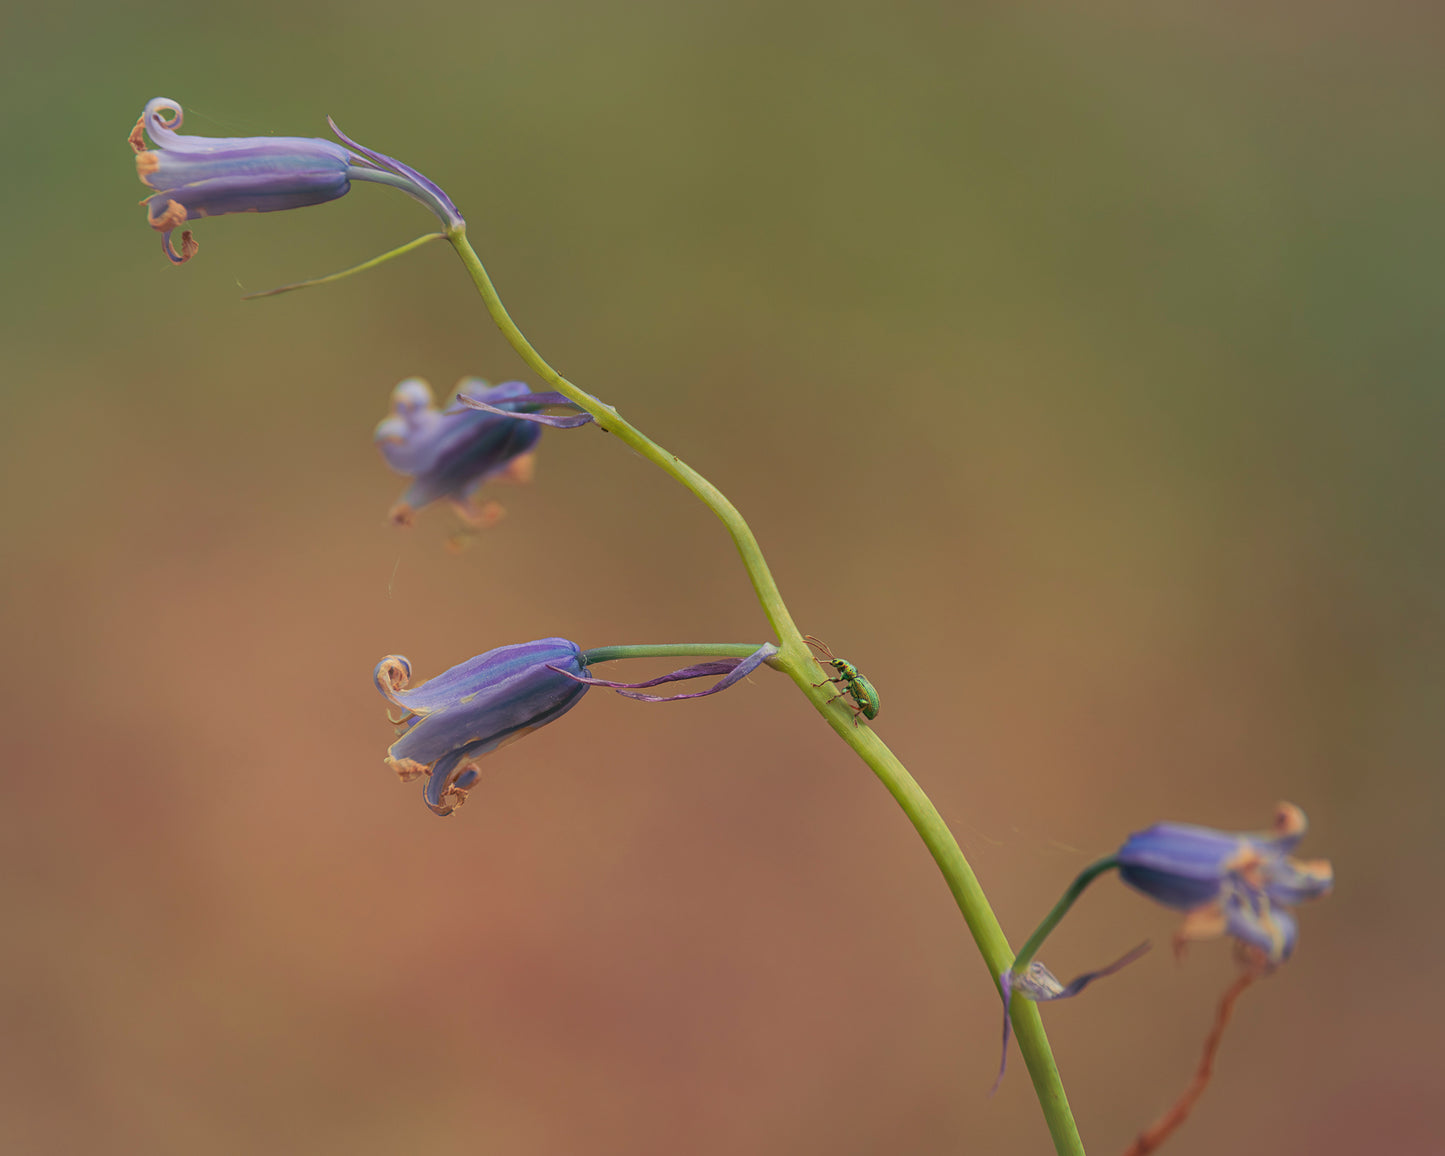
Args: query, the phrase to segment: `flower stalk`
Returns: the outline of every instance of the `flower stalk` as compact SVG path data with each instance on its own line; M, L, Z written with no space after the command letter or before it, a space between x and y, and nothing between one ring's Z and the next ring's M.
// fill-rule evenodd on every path
M870 767L907 816L938 865L995 984L1013 963L1014 955L974 873L944 820L910 773L870 727L855 725L853 713L837 702L831 685L815 686L817 666L782 597L753 532L734 505L705 477L647 437L608 406L567 380L543 359L508 314L483 264L467 238L464 223L447 228L446 235L466 267L494 323L531 371L594 417L600 429L615 436L691 490L724 524L736 547L763 610L778 637L778 653L768 663L789 676L843 741ZM1083 1156L1084 1148L1036 1005L1021 999L1011 1009L1012 1024L1055 1148L1061 1156Z
M1032 960L1044 941L1091 883L1100 875L1119 866L1117 856L1109 856L1094 863L1081 872L1026 941L1013 962L1011 969L1015 972L1022 972Z

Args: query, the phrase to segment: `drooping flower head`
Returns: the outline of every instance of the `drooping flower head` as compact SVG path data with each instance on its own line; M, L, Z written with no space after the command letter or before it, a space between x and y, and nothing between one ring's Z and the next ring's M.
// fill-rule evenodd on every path
M416 510L439 499L449 500L468 521L477 524L483 516L471 507L471 495L489 478L502 476L518 482L531 479L533 452L542 433L539 424L455 404L439 410L429 385L416 377L399 384L393 392L391 413L376 427L374 439L390 468L414 480L388 515L397 524L408 524ZM509 382L480 392L489 402L496 403L530 394L523 382Z
M395 524L409 524L415 511L437 500L449 500L465 520L476 527L490 524L501 512L494 502L477 510L470 499L487 479L498 478L524 483L532 477L534 451L544 424L568 429L594 420L587 413L551 417L534 411L549 406L574 404L556 393L534 393L522 382L509 382L493 387L478 379L464 379L455 402L444 410L437 407L430 385L420 378L409 378L393 389L390 414L377 426L373 437L390 468L414 480L389 514Z
M569 712L592 685L630 689L712 675L723 675L710 689L671 698L696 698L726 689L778 652L768 643L749 656L697 664L642 683L615 683L588 677L588 656L572 641L555 637L500 647L477 656L416 687L407 689L412 667L406 658L394 655L383 658L373 671L377 689L404 712L396 722L398 735L385 760L405 782L425 774L424 801L435 814L446 816L462 803L479 778L474 761L533 732ZM669 701L664 697L629 694L645 701Z
M318 138L281 137L215 138L179 134L184 114L179 104L164 97L150 100L129 137L141 182L155 191L146 201L149 225L161 232L163 249L170 261L180 265L195 255L199 247L189 230L183 230L179 252L171 242L172 233L193 219L241 212L268 212L319 204L344 196L355 179L392 184L426 204L450 229L464 223L447 195L419 173L397 161L352 142L332 126L348 147Z
M1233 833L1179 823L1163 822L1130 835L1117 854L1120 876L1126 884L1164 904L1187 913L1176 938L1176 948L1189 940L1210 938L1226 933L1262 952L1269 963L1277 964L1291 956L1297 937L1297 923L1288 908L1328 893L1333 884L1333 870L1328 860L1299 861L1289 856L1308 828L1305 814L1291 803L1280 803L1270 832Z
M399 736L389 749L386 761L405 781L428 774L424 795L427 805L438 815L450 814L479 776L470 762L528 734L567 713L589 688L567 677L564 671L584 674L579 646L567 640L555 637L495 649L475 657L410 690L405 689L411 673L410 663L402 656L387 656L377 665L374 676L378 690L404 712L397 726Z

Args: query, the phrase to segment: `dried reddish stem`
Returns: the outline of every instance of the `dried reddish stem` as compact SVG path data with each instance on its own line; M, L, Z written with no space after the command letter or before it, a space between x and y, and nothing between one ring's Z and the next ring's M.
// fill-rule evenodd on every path
M1144 1156L1157 1150L1187 1119L1212 1078L1214 1061L1226 1027L1232 1016L1235 1003L1247 988L1268 970L1256 964L1246 968L1226 991L1218 1006L1214 1024L1206 1040L1198 1066L1190 1083L1174 1104L1148 1128L1139 1134L1126 1152L1124 1156Z

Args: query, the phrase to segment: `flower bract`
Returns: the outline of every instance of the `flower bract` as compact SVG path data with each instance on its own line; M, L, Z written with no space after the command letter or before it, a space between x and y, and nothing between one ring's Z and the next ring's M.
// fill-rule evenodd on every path
M1079 994L1093 981L1114 974L1149 951L1150 943L1144 942L1104 968L1082 974L1067 984L1062 983L1041 961L1033 960L1022 972L1016 973L1011 969L1005 971L999 980L1003 1001L1003 1047L1000 1068L993 1088L995 1092L1004 1078L1011 1032L1010 1009L1014 997L1024 998L1034 1002L1044 1002L1070 998Z

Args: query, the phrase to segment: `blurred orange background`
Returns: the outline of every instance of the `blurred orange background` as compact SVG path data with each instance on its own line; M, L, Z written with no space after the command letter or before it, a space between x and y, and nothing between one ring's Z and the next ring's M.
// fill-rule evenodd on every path
M766 627L723 531L687 492L595 430L544 435L534 485L494 491L510 516L458 555L449 512L429 509L410 533L383 520L400 489L369 441L398 379L523 376L451 252L437 245L345 283L263 302L239 295L352 265L432 227L415 203L373 186L316 209L199 222L200 257L172 269L145 223L126 135L149 97L174 97L196 134L323 136L328 113L355 139L414 164L451 192L514 317L548 359L718 483L751 519L799 623L858 664L882 692L878 726L950 821L1017 944L1081 867L1158 818L1254 829L1286 798L1313 820L1300 853L1335 860L1336 895L1303 911L1297 957L1243 998L1211 1088L1171 1153L1439 1151L1442 646L1442 30L1438 8L1416 4L660 4L252 4L237 10L85 1L5 14L0 84L13 111L4 221L4 686L17 729L0 800L0 1151L22 1153L1027 1153L1049 1145L1021 1063L992 1100L999 1002L933 863L885 792L776 673L699 702L651 707L595 692L563 721L490 760L467 808L440 821L381 764L391 733L370 670L396 651L424 678L492 646L560 633L581 643L764 639ZM1089 1150L1116 1153L1184 1087L1233 962L1223 943L1168 957L1174 917L1107 879L1090 892L1043 953L1065 980L1151 936L1159 950L1045 1017Z

